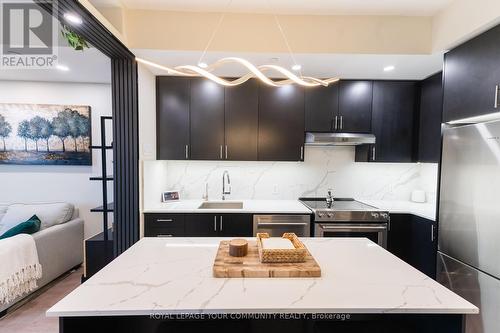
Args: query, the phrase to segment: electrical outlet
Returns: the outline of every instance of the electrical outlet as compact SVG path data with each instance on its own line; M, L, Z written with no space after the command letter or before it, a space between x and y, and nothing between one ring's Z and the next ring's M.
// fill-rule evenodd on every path
M277 184L274 184L273 187L273 192L271 193L275 194L279 194L279 189Z

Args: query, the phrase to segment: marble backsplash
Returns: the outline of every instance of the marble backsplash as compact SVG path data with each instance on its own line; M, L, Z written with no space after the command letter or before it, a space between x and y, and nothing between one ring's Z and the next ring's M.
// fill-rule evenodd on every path
M403 163L354 163L354 147L337 147L305 147L305 162L253 162L231 161L143 161L144 197L145 204L160 202L160 192L167 190L178 190L182 199L201 199L207 182L209 187L209 200L220 200L222 189L222 172L226 170L230 173L232 191L228 199L294 199L304 196L325 196L328 189L332 189L335 197L351 197L381 200L409 200L412 191L418 189L426 191L428 201L434 201L436 196L437 180L437 164Z

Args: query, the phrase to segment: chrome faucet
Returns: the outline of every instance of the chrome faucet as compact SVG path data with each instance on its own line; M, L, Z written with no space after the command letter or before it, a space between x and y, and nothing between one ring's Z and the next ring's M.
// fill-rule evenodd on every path
M230 195L231 193L231 186L229 174L227 170L226 169L223 173L222 178L222 200L225 200L225 195ZM226 188L226 177L227 179L227 191Z
M203 196L202 195L202 199L205 201L208 201L209 200L208 189L208 182L206 182L205 185L205 192Z

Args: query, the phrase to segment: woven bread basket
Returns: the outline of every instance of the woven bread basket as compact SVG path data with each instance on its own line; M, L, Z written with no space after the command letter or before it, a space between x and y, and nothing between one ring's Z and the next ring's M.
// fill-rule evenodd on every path
M295 248L293 249L264 249L262 243L262 238L268 238L270 237L268 233L257 233L257 245L261 263L293 263L304 262L306 258L307 251L303 243L300 241L295 233L284 233L282 237L290 240Z

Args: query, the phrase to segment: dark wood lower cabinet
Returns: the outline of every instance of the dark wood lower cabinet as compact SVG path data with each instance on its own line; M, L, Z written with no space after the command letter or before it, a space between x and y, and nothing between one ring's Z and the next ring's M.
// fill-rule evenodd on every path
M432 278L435 278L436 272L437 239L436 228L436 222L416 216L407 214L391 214L391 224L388 236L388 250L403 260Z
M182 214L145 214L144 223L144 236L149 237L181 237L185 236L185 216Z
M220 215L214 214L186 214L186 236L193 237L213 237L218 236L219 219Z
M221 217L221 227L219 231L221 236L228 237L249 237L253 236L253 214L222 214Z
M100 270L114 259L113 252L113 235L111 230L108 230L108 239L106 242L104 239L104 233L102 232L90 238L85 240L84 244L85 248L85 256L84 260L85 264L84 276L82 278L82 282L92 276Z
M212 214L208 213L180 214L167 214L151 213L145 214L144 225L144 236L147 237L239 237L251 237L253 234L253 214Z

